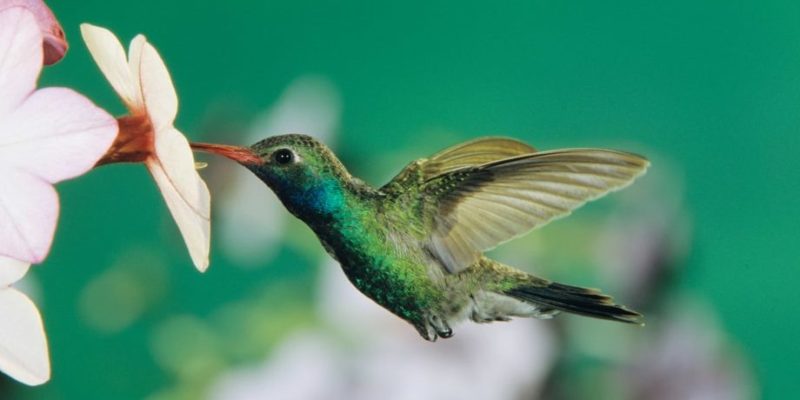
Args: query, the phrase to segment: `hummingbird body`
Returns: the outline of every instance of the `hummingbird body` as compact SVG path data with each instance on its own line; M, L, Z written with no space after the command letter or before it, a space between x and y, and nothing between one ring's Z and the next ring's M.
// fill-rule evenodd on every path
M484 251L569 212L590 199L627 185L647 167L647 161L632 154L593 149L540 152L518 141L500 138L477 139L411 163L390 182L381 188L374 188L352 177L329 149L312 138L304 135L283 135L266 139L252 146L250 155L213 145L194 145L199 149L223 154L245 165L273 190L288 210L312 229L328 253L338 261L349 280L358 290L389 311L413 325L424 339L431 341L452 336L452 324L468 318L479 323L509 320L513 316L549 318L561 311L637 324L641 315L615 303L599 291L555 283L509 267L482 255Z

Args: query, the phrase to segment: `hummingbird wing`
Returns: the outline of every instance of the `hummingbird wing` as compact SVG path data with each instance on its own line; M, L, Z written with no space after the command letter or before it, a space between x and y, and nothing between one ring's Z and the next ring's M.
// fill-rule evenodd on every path
M645 172L649 164L647 160L634 154L600 149L566 149L513 156L477 165L449 168L470 157L446 157L449 161L436 168L444 172L426 178L419 191L424 213L432 229L425 248L441 262L448 272L456 273L472 265L483 252L559 217L565 216L588 201L624 187ZM425 171L424 163L420 168Z
M538 150L533 147L515 139L499 137L488 137L473 140L448 148L430 157L422 166L425 177L429 178L463 168L476 166L499 160L521 155L534 153Z
M465 142L448 148L430 157L417 160L409 164L395 177L379 190L393 197L401 196L410 192L417 194L416 190L408 191L410 187L416 189L420 188L431 178L459 169L481 165L494 161L505 159L512 157L537 152L534 147L515 139L499 137L486 137Z

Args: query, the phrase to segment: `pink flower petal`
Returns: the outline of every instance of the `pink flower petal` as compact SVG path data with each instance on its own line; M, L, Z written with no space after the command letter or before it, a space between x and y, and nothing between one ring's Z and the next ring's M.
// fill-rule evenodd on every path
M157 134L155 145L157 158L149 161L147 165L166 201L187 245L191 257L196 267L202 272L207 268L210 243L210 196L207 186L194 168L194 158L188 142L182 133L172 127Z
M178 109L178 98L168 70L155 48L148 43L144 43L142 50L139 70L142 92L147 111L157 136L160 131L173 125Z
M22 278L27 272L31 264L24 262L14 259L0 256L0 288L8 286Z
M4 167L0 167L0 175L2 182L0 189L0 249L0 255L31 263L37 263L43 260L48 252L51 245L59 210L58 197L51 184L33 175Z
M82 36L94 60L116 92L131 111L143 109L144 105L141 95L138 78L132 75L131 70L128 64L123 47L115 35L107 29L84 23L81 27Z
M0 10L16 6L25 8L33 14L43 37L44 55L44 63L49 65L58 62L65 54L68 48L68 44L65 38L63 30L60 24L57 20L49 7L41 0L0 0Z
M27 296L12 288L0 288L0 371L23 383L30 385L39 385L49 380L50 376L50 367L48 346L40 314L37 308Z
M25 9L18 7L13 7L0 12L0 93L0 121L4 118L26 98L35 88L37 78L42 67L42 37L33 15Z
M0 120L0 165L11 166L26 171L52 183L80 175L88 171L103 155L112 143L117 132L117 124L115 119L81 95L67 88L48 88L36 91L16 110L4 120Z

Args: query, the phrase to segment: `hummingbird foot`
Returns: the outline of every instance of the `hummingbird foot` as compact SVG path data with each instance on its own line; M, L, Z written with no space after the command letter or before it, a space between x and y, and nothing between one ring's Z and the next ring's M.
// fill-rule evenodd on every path
M435 330L431 325L427 323L420 324L416 324L414 325L417 330L422 338L430 342L436 342L439 337Z
M453 336L453 330L446 321L442 318L436 315L429 316L429 323L434 329L437 335L445 339Z
M425 319L413 324L421 336L427 341L434 342L440 337L446 339L453 336L453 330L443 318L435 315L432 315Z

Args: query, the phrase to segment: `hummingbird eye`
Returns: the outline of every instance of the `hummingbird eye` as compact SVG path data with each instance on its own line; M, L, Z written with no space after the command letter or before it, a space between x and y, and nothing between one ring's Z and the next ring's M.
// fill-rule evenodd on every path
M294 154L291 150L287 149L279 149L273 153L272 157L275 163L281 165L285 165L294 162L295 158Z

